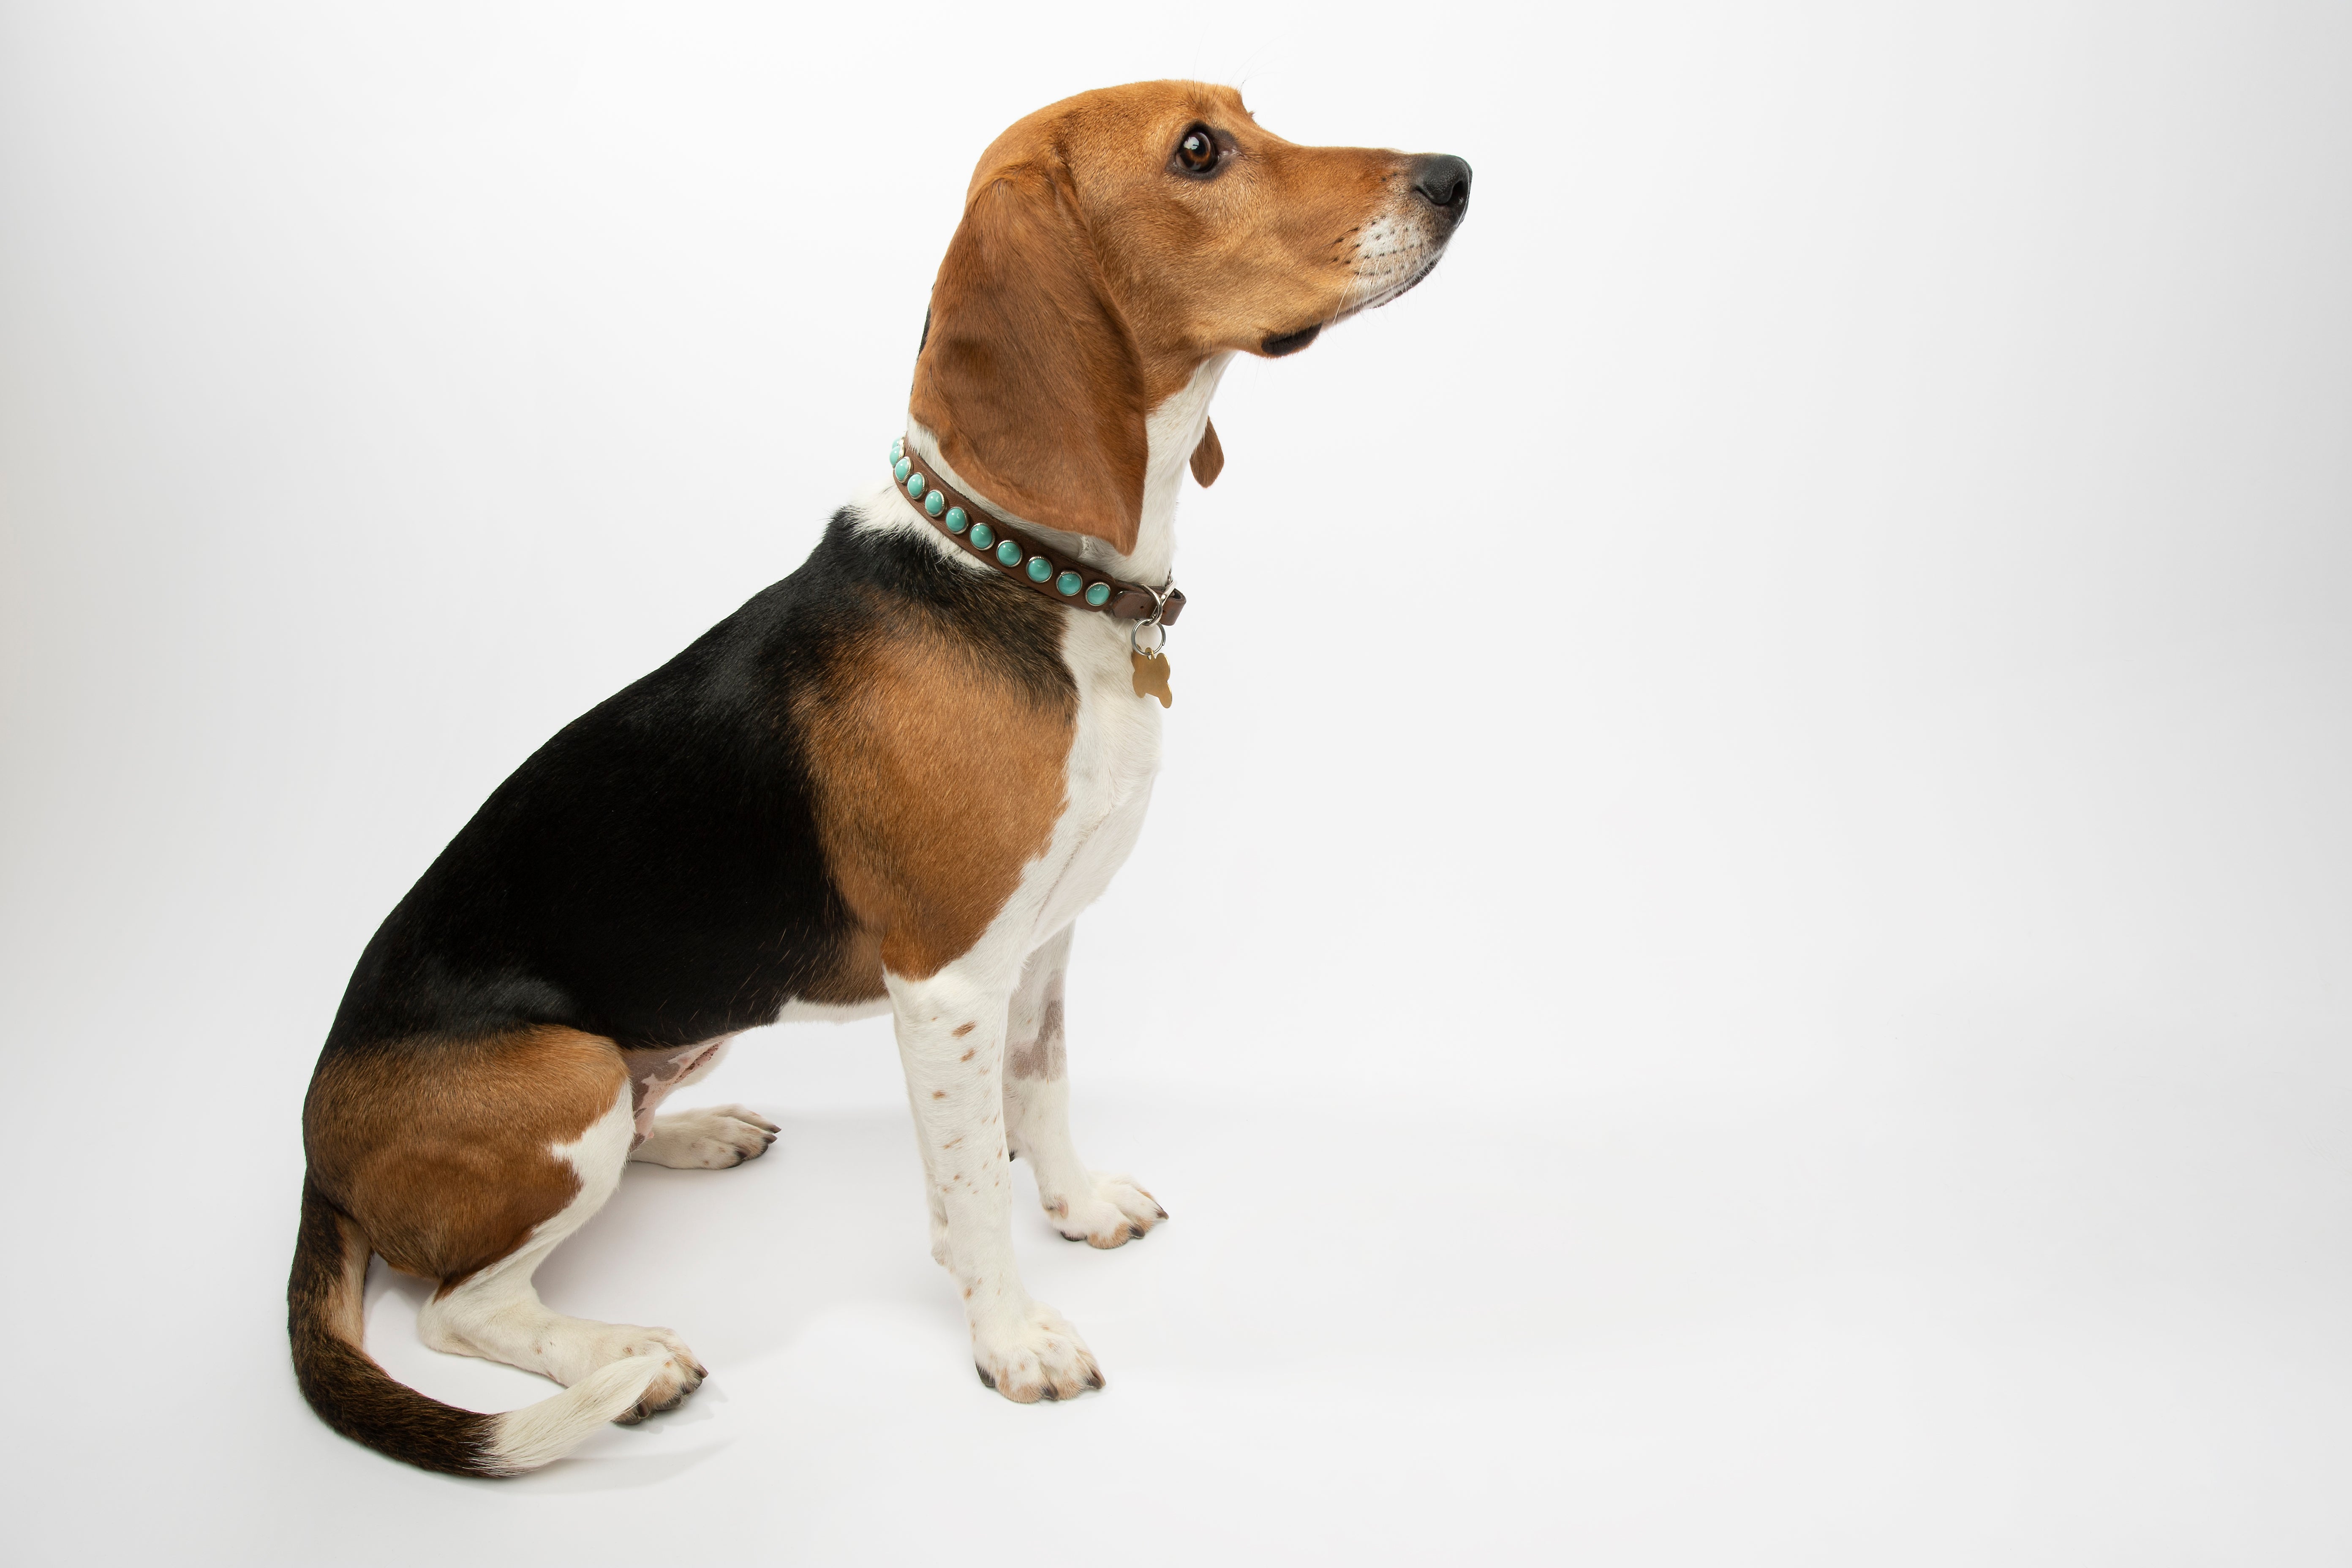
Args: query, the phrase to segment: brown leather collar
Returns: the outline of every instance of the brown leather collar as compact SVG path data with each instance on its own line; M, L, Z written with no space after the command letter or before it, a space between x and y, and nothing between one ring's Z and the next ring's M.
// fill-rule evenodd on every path
M1059 603L1123 619L1172 626L1186 601L1182 592L1171 586L1158 590L1109 576L1009 528L951 486L948 486L899 439L892 444L890 454L895 484L916 510L971 556L987 563L1003 576Z

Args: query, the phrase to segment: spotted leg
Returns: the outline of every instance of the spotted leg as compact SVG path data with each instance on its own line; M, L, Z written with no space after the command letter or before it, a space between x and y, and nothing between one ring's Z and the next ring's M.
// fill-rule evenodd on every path
M1141 1236L1168 1216L1164 1208L1130 1176L1090 1171L1077 1154L1069 1131L1065 1032L1064 981L1074 927L1066 927L1030 957L1009 1008L1003 1103L1011 1152L1032 1163L1045 1213L1064 1238L1109 1249Z
M1011 1187L1002 1078L1011 981L960 961L922 980L887 979L933 1220L934 1251L959 1284L971 1331L975 1363L982 1381L1016 1402L1066 1398L1104 1382L1084 1341L1056 1311L1030 1297L1014 1266L1010 1230Z

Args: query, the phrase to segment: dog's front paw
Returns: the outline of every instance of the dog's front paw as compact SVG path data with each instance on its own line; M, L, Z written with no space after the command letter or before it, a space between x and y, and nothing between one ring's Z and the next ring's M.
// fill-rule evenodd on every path
M1129 1176L1090 1173L1091 1192L1045 1196L1042 1202L1047 1215L1066 1240L1085 1241L1097 1248L1111 1248L1140 1237L1168 1217L1166 1209Z
M718 1169L740 1164L762 1154L774 1142L779 1128L745 1106L731 1105L656 1117L651 1134L629 1154L630 1160L683 1169Z
M1106 1384L1093 1355L1078 1334L1055 1310L1041 1303L1031 1303L1026 1313L994 1331L974 1326L975 1365L982 1382L1013 1401L1023 1404L1073 1397L1088 1388L1102 1388Z

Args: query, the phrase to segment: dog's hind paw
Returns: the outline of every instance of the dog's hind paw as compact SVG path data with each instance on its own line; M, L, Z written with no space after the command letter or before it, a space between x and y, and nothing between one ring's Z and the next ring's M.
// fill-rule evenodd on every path
M614 1418L617 1425L635 1425L651 1415L678 1406L702 1384L709 1373L682 1339L672 1330L621 1324L602 1324L570 1320L571 1331L579 1336L578 1352L593 1358L598 1367L640 1357L660 1358L663 1364L635 1405Z
M1084 1241L1098 1248L1112 1248L1142 1236L1168 1217L1167 1211L1129 1176L1091 1173L1091 1194L1040 1195L1048 1218L1066 1241Z
M730 1105L656 1117L652 1132L629 1154L629 1160L682 1169L719 1169L740 1164L760 1156L774 1142L779 1128L745 1106Z
M982 1382L1011 1400L1023 1404L1066 1399L1106 1384L1093 1354L1075 1330L1052 1308L1033 1301L1024 1315L994 1332L976 1323L973 1330L975 1365Z

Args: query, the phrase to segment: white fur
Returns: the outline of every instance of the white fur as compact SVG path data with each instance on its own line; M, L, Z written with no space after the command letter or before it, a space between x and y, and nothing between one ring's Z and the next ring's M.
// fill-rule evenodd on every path
M852 1004L825 1004L796 1000L786 1003L774 1022L781 1023L803 1022L825 1022L841 1024L886 1016L891 1011L887 997L884 996L870 1001Z
M679 1169L719 1169L730 1167L764 1154L781 1129L751 1109L738 1104L691 1110L656 1118L650 1131L629 1154L629 1161Z
M493 1473L509 1475L533 1470L565 1456L599 1427L625 1414L643 1399L647 1388L668 1364L667 1356L648 1354L615 1362L598 1370L565 1393L497 1417Z
M1385 290L1397 286L1419 270L1421 256L1415 226L1401 222L1396 216L1385 215L1370 223L1357 235L1355 291L1357 300L1374 300Z
M1426 276L1443 254L1447 237L1437 232L1424 205L1402 197L1390 210L1369 222L1355 237L1354 276L1341 309L1331 318L1335 322L1367 310L1378 308L1402 296Z

